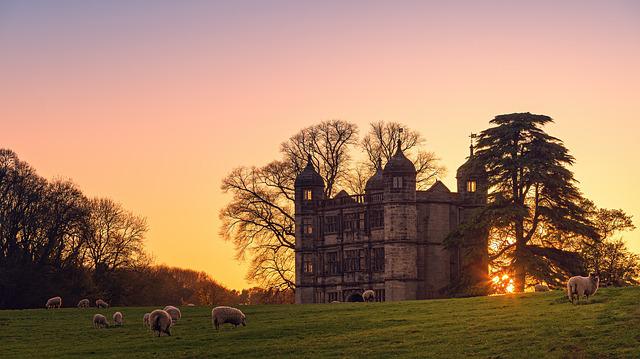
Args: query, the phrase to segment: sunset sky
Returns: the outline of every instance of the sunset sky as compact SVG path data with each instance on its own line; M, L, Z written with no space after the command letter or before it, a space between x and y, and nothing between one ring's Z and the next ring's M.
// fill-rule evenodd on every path
M277 157L279 144L301 128L328 119L342 119L359 124L362 134L370 121L399 121L425 135L427 148L437 154L449 171L444 181L453 190L455 171L468 153L469 133L483 130L496 114L527 111L552 116L557 122L546 130L564 141L578 161L573 169L583 192L600 207L624 209L640 222L640 1L406 1L86 1L6 1L0 1L0 146L12 149L43 176L71 178L88 196L107 196L148 219L150 229L146 244L158 262L205 271L232 289L246 287L245 264L233 260L233 246L218 237L218 211L228 199L220 190L221 179L236 166L264 164ZM633 251L640 252L640 230L624 235Z

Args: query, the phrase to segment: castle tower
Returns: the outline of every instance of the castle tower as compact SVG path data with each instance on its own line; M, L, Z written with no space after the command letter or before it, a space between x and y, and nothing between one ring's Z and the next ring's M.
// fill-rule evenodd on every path
M416 200L416 170L414 165L402 152L400 139L398 141L396 153L390 159L384 169L382 174L384 182L384 203L385 271L384 275L385 281L385 296L387 301L408 300L417 299L417 283L418 279L417 256L417 232L416 223L417 219Z
M294 185L295 191L295 263L296 273L295 278L296 284L295 299L298 304L315 302L314 288L316 275L320 265L315 255L314 240L318 236L320 223L317 223L317 218L314 214L318 201L324 199L324 183L323 179L314 168L311 157L309 154L307 165L300 174L296 177Z
M479 211L487 204L488 188L488 179L484 168L474 154L473 143L470 147L470 154L468 160L458 168L456 176L457 182L457 189L460 196L459 224L474 220ZM465 281L467 286L476 287L479 291L488 281L488 233L484 230L479 229L474 231L468 231L461 246L452 255L456 256L458 270L462 275L461 279Z

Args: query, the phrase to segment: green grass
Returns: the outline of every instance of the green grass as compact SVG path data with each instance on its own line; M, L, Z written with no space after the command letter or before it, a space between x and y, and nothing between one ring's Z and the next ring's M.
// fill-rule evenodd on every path
M248 306L242 308L248 318L248 325L234 330L229 326L218 332L212 329L209 307L182 307L183 318L172 330L173 336L158 338L142 327L142 315L154 308L79 309L0 311L0 358L77 357L145 357L152 358L201 357L270 358L293 357L413 357L454 358L474 357L485 358L640 358L640 287L619 289L601 289L589 304L574 306L569 303L562 292L532 293L493 297L387 303L350 303L313 305ZM103 313L110 319L115 310L123 312L126 326L94 330L91 320L94 313Z

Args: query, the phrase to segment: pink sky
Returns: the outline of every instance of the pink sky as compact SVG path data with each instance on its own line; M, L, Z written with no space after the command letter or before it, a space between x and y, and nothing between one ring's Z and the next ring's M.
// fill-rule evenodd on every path
M108 196L148 219L151 227L146 245L159 262L206 271L224 284L234 288L246 287L245 264L233 260L233 246L218 237L218 212L228 198L218 190L222 177L237 165L263 165L277 156L280 143L303 127L327 119L337 118L357 123L364 132L368 121L399 121L422 132L429 148L441 157L449 172L444 181L453 190L455 170L468 154L468 133L483 130L495 114L526 111L551 115L557 122L546 130L563 140L577 159L574 170L583 191L601 207L621 208L640 219L638 152L640 125L640 3L632 1L546 1L517 4L513 1L432 3L400 1L325 2L247 1L212 2L200 1L67 1L45 2L3 1L0 10L0 147L9 147L46 177L70 177L90 196ZM624 235L631 248L640 253L640 230Z

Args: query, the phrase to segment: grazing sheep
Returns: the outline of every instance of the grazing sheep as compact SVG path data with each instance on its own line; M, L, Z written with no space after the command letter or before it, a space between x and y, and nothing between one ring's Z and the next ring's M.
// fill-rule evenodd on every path
M536 284L534 287L535 292L545 292L550 290L550 289L547 285L541 284Z
M109 325L105 316L101 314L95 314L93 318L93 324L95 328L107 328Z
M187 306L190 307L195 307L196 305L192 303L188 303Z
M365 302L371 302L375 301L375 292L372 290L367 290L363 292L362 296Z
M173 324L177 323L177 321L181 319L181 312L177 307L171 306L167 306L163 309L171 316Z
M47 309L56 308L60 308L62 304L62 298L58 296L56 297L55 297L48 299L46 303L46 307Z
M212 311L212 322L216 330L218 330L220 326L226 323L233 324L235 328L240 325L246 326L246 316L238 309L226 306L217 306Z
M97 308L108 308L109 306L109 304L103 300L101 299L97 299L95 303Z
M338 304L342 302L335 300L333 301L329 302L332 304Z
M150 313L145 313L143 317L143 326L150 328Z
M571 277L567 283L567 294L571 302L575 304L574 299L577 299L578 305L580 302L580 300L583 294L588 302L589 297L595 294L599 286L599 277L592 274L588 277L577 276Z
M170 328L172 324L172 319L168 312L158 309L151 312L149 318L150 326L153 331L158 333L158 337L160 337L162 332L170 336L171 336Z
M83 299L79 301L77 305L78 308L86 308L90 307L90 301L87 299Z
M118 326L122 326L123 324L123 317L122 313L118 311L113 314L113 317L114 325Z

